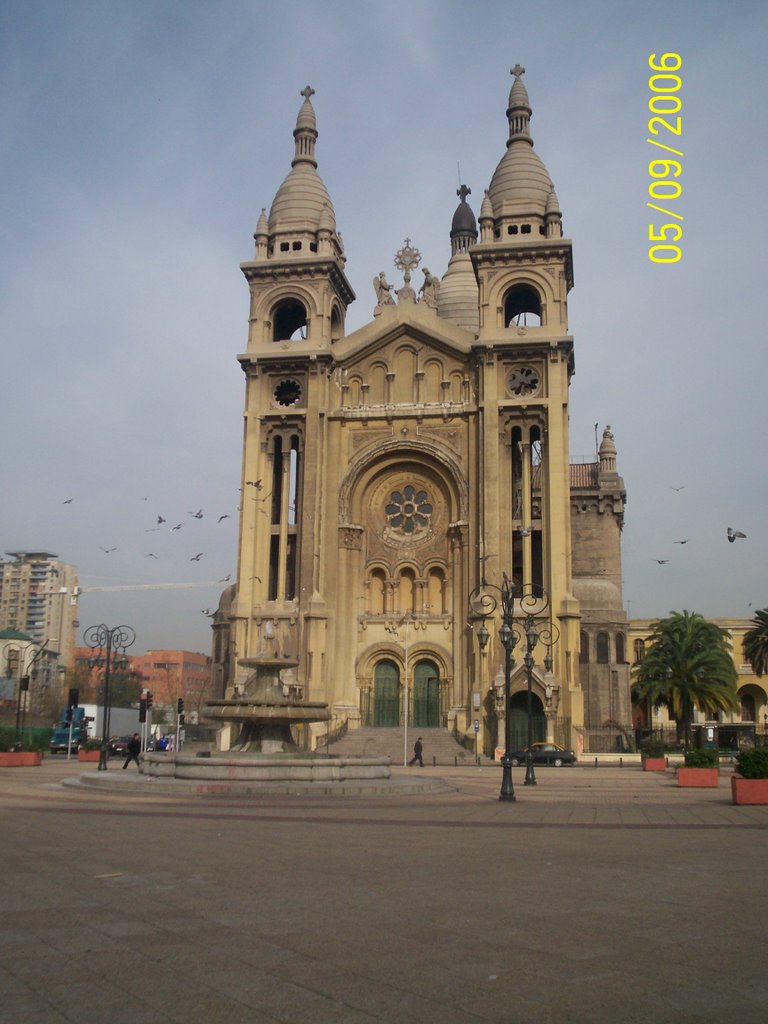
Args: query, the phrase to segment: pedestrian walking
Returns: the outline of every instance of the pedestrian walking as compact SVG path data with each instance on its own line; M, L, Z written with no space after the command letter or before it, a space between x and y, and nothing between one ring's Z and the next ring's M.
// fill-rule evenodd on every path
M141 752L141 742L139 733L137 732L133 734L133 735L127 746L127 755L123 765L123 769L126 769L131 760L135 761L139 770L140 770L139 759L139 755Z
M422 738L418 737L414 745L414 755L410 762L408 762L409 766L414 765L417 761L421 767L424 767L423 756L423 749Z

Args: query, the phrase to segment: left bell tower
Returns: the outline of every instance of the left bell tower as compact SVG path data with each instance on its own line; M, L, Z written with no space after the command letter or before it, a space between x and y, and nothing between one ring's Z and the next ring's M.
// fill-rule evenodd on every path
M235 687L247 673L237 662L267 648L273 637L279 652L299 658L299 686L308 690L307 635L299 614L299 594L313 594L316 612L322 604L318 571L318 482L323 476L324 459L322 411L328 407L333 346L344 335L346 310L355 297L344 270L345 256L330 195L316 169L315 146L318 135L310 85L305 88L294 131L295 149L290 171L275 194L268 216L263 208L255 230L255 258L240 265L251 291L247 351L238 357L246 377L240 530L236 593L231 608L233 679Z

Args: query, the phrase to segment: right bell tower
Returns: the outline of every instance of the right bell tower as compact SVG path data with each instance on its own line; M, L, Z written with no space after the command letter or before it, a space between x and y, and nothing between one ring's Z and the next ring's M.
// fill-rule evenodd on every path
M480 241L469 250L479 285L479 326L476 344L478 423L478 519L480 526L479 552L488 582L500 583L502 571L534 593L546 593L559 638L552 651L560 714L576 722L583 721L583 698L578 676L579 606L572 592L569 442L568 438L569 386L574 369L573 340L568 333L567 296L573 284L572 243L563 237L562 216L551 177L535 150L530 128L532 109L522 77L525 70L518 64L511 70L514 79L506 113L509 129L505 152L497 166L483 200L480 215Z

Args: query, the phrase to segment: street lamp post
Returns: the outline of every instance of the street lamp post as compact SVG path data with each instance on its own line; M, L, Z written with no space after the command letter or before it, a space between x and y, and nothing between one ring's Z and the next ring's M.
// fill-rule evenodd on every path
M84 633L84 640L87 646L100 653L89 659L89 665L104 669L104 705L102 737L98 767L99 772L108 769L108 748L110 725L110 677L112 669L123 669L127 666L126 649L135 642L135 631L129 626L122 625L110 628L103 624L90 626Z
M516 644L524 638L526 645L523 661L526 671L527 693L527 741L525 785L536 785L532 748L533 737L532 684L534 664L534 649L540 640L548 648L544 663L547 673L552 673L552 648L559 638L559 630L549 617L549 598L543 588L537 585L518 586L504 574L501 588L484 580L471 592L469 600L470 613L476 618L482 618L482 623L477 635L481 650L486 646L490 635L485 625L485 619L493 616L500 605L502 624L498 634L505 651L505 694L504 705L505 727L505 751L502 760L502 782L500 800L515 800L511 771L512 742L511 737L510 681L514 663L513 652ZM519 621L515 622L514 598L517 597Z
M15 736L17 743L23 732L27 706L29 700L30 678L36 676L37 670L37 663L45 651L49 642L55 642L58 638L46 638L33 655L25 669L25 659L31 645L38 641L31 641L26 647L16 646L7 647L5 651L10 664L10 653L16 653L18 660L17 702Z
M476 618L482 618L481 626L478 631L478 641L482 651L486 648L490 635L485 623L486 618L493 616L500 605L502 624L498 634L505 651L504 694L505 744L502 759L502 779L499 800L511 802L516 800L512 776L510 694L511 675L514 665L513 653L518 637L513 625L514 619L514 583L504 574L501 588L487 583L484 577L480 585L471 592L469 598L470 613Z

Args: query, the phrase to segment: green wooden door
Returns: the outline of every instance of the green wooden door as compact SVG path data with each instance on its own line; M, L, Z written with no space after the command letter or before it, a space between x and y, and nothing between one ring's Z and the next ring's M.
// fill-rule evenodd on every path
M377 663L374 674L374 705L373 726L378 727L395 727L400 725L400 696L399 673L397 665L391 661L385 660Z
M413 727L432 728L440 727L439 691L439 674L437 666L433 661L423 660L416 664L413 676Z

